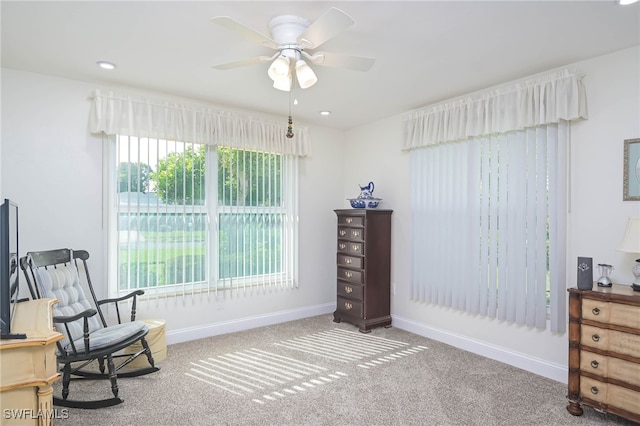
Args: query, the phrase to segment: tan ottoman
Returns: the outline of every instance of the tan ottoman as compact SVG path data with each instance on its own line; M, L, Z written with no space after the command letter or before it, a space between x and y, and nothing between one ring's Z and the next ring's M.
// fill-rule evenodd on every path
M149 329L146 339L151 351L156 365L161 361L165 359L167 355L166 336L166 322L162 319L145 319L144 321ZM127 367L138 368L148 367L149 365L148 361L145 355L143 354L127 365ZM143 350L141 343L138 342L125 349L125 353L130 354Z

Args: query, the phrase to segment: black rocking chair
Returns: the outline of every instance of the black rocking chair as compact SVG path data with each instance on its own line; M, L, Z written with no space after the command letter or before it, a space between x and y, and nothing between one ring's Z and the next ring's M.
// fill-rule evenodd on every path
M148 329L144 322L135 320L137 297L145 293L141 289L122 297L98 301L93 288L87 265L89 254L83 250L58 249L49 251L31 252L20 260L20 265L25 275L32 298L55 298L59 302L54 307L53 325L66 337L57 343L57 360L62 372L62 399L54 395L54 405L76 408L100 408L116 405L125 401L118 396L117 377L133 377L147 374L160 370L155 365L150 349L145 339ZM82 379L110 379L113 398L89 401L68 399L69 393L69 385L73 375L73 380ZM150 366L135 370L118 371L136 358L145 354ZM105 304L114 304L118 324L108 325L101 308ZM131 322L122 322L120 316L120 302L131 303ZM143 349L131 354L123 354L122 350L139 341ZM92 302L84 295L82 280L90 290ZM95 365L94 361L98 362L98 369L91 370L87 368L90 364ZM113 359L126 358L116 366ZM84 269L84 274L79 273L80 268ZM80 278L81 274L86 276L86 280ZM105 374L105 361L108 370Z

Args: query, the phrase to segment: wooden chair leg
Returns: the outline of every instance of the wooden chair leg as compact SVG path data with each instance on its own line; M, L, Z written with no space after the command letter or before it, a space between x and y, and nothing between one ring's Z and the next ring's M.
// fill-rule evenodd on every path
M117 374L115 368L114 361L113 363L113 358L110 354L107 357L107 362L109 373L109 378L111 382L111 387L114 397L118 397L118 393L119 391L117 383Z
M144 349L145 349L145 353L147 357L148 361L152 368L153 366L154 368L154 361L151 350L145 338L144 337L141 339L141 343Z
M70 363L66 363L63 368L63 374L62 385L63 383L62 395L63 399L67 399L67 398L69 394L69 386L71 378L71 367Z
M101 374L104 374L105 370L104 359L104 357L100 357L99 359L98 357L99 369Z

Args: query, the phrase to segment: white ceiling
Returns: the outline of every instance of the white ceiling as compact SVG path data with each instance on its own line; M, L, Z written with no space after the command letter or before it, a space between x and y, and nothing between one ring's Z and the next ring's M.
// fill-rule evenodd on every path
M303 1L278 2L216 1L179 2L105 1L39 2L3 0L1 4L2 67L10 68L93 82L101 86L131 86L228 106L286 116L288 111L289 94L272 88L265 63L223 72L211 66L274 52L209 21L209 17L227 15L264 34L269 34L267 24L271 17L286 14L302 16L312 22L330 7L338 7L357 20L355 25L324 44L320 50L377 58L374 67L367 73L333 68L313 66L320 81L311 88L292 92L299 103L293 110L294 118L335 128L346 129L501 83L517 79L592 57L640 44L640 5L620 6L613 0L585 1ZM100 60L113 61L119 68L110 72L99 69L95 63ZM330 117L319 117L319 110L332 110Z

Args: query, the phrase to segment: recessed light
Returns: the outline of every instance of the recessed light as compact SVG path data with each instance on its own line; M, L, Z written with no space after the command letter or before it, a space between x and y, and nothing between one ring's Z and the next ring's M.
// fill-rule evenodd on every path
M100 61L96 64L100 67L107 70L112 70L116 68L116 65L112 63L105 61Z
M331 113L331 111L320 111L320 115L325 116L329 116Z
M638 0L619 0L618 2L619 4L624 6L625 5L629 5L638 2Z

